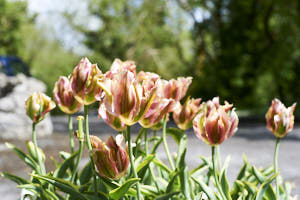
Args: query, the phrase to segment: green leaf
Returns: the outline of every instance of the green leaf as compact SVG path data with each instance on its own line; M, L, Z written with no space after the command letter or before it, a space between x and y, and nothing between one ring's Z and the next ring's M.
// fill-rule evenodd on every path
M260 183L261 183L265 182L266 178L255 166L252 166L252 171L254 175Z
M222 190L225 195L227 199L227 200L231 200L230 191L229 183L227 178L226 173L230 160L230 156L229 155L226 159L225 164L224 162L224 167L222 168L220 176L220 181L219 179L221 186Z
M93 175L92 172L93 168L92 170L92 166L91 162L88 162L82 170L79 176L80 184L83 185L89 182L89 181Z
M190 186L189 181L189 174L188 169L186 166L183 171L180 174L181 192L182 191L185 197L185 199L190 200L191 200Z
M139 173L139 172L147 167L155 157L155 156L154 154L150 154L138 165L136 171L137 169L137 173Z
M153 163L161 169L164 170L169 174L171 173L171 170L164 164L159 160L156 158L154 158L153 161Z
M155 196L155 200L168 200L175 195L179 194L181 192L177 191L173 191L175 192L171 192L164 194L160 195L156 197Z
M191 177L193 181L199 185L201 190L204 191L204 192L210 200L215 200L216 198L216 197L213 191L200 179L196 179L193 177Z
M138 178L132 178L128 180L127 181L117 188L109 192L109 195L112 199L117 200L118 200L124 196L132 185L136 184L140 179Z
M2 176L13 181L19 185L28 184L31 182L25 179L10 173L4 172L2 172L1 175Z
M181 172L182 174L182 170L179 171L175 173L173 173L169 176L171 176L171 178L167 186L166 192L168 193L172 191L174 187L174 184L176 183L174 183L176 179L179 175Z
M151 154L155 154L160 144L161 144L163 140L161 137L159 140L154 143L151 151Z
M260 187L257 193L256 198L255 200L262 200L265 193L268 187L277 176L279 174L274 174L274 175L264 181Z
M180 163L184 162L186 149L187 145L187 138L185 134L184 136L182 136L180 140L177 154L176 163L176 168L179 168L180 167Z
M20 158L30 167L34 170L36 170L37 172L38 165L34 159L32 157L25 153L14 145L10 143L5 143L8 148L10 149Z
M182 137L185 136L184 132L181 130L177 128L171 127L169 128L167 128L166 133L172 136L176 143L179 144Z
M88 200L80 191L79 193L78 187L69 182L62 179L49 176L45 176L32 174L31 176L40 180L42 180L49 183L53 185L62 191L66 193L71 195L74 199L83 200Z
M78 154L80 152L78 151L75 152L70 156L64 160L62 164L56 169L53 176L57 178L63 178L66 174L68 168L72 168L73 163L74 165L74 160Z
M59 153L61 158L64 160L68 159L71 155L69 152L61 151Z

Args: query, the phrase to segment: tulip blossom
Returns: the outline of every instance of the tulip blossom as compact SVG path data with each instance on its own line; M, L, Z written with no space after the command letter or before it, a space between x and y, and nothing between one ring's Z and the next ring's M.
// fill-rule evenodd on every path
M37 93L35 92L27 99L25 104L26 110L27 115L30 117L34 124L36 124L44 119L45 115L53 109L56 107L55 102L51 100L52 99L43 93Z
M186 77L188 78L180 77L176 79L178 80L172 79L168 81L164 80L161 80L159 84L160 84L158 91L158 95L159 95L164 98L170 99L171 98L175 100L175 101L179 101L185 96L188 89L188 88L192 82L192 77Z
M198 138L200 138L210 145L215 146L221 144L225 140L229 138L234 135L237 130L238 122L238 117L236 113L230 104L226 103L223 105L219 105L217 97L212 100L214 101L209 101L206 103L202 103L200 107L201 108L200 112L193 121L193 128L195 133Z
M103 119L108 125L117 131L124 131L126 129L126 125L116 116L113 115L107 111L105 106L104 103L101 103L99 107L98 112L99 117Z
M150 89L145 90L139 82L137 81L136 76L132 71L120 68L120 71L113 73L107 73L105 78L98 79L98 85L102 88L105 93L104 103L107 111L111 114L117 117L125 124L130 126L134 124L146 113L154 99L156 94L156 88L154 87Z
M96 64L91 64L89 60L86 58L82 58L80 62L75 68L72 75L71 80L71 88L74 96L78 102L85 105L89 105L93 103L97 100L100 101L103 95L101 87L99 87L97 83L97 79L101 76L102 76L102 72L99 69Z
M185 101L184 105L179 105L179 107L173 111L173 118L178 127L183 130L186 130L192 126L192 122L194 118L198 113L200 111L200 107L199 107L201 99L200 98L196 99L190 99L190 97Z
M58 105L60 109L64 112L68 114L73 114L77 112L81 108L82 104L81 104L74 98L70 83L69 79L67 77L61 76L57 82L56 82L54 87L53 94L54 99Z
M108 138L107 142L105 143L97 137L95 136L90 136L90 138L92 145L92 150L94 162L96 166L98 173L103 177L116 180L117 179L119 179L125 175L129 164L129 157L127 151L122 147L123 137L122 135L117 135L115 140L112 136Z
M126 70L124 71L129 71L133 73L135 76L136 72L136 66L134 61L129 60L124 62L119 59L115 59L111 66L109 71L106 73L106 77L110 77L110 78L114 75L119 73L120 72Z
M287 133L291 131L293 129L294 125L294 115L293 113L295 109L296 105L296 103L295 103L291 106L287 108L286 108L284 104L279 101L281 100L275 99L274 99L271 106L266 114L267 127L277 138L281 138L287 135Z

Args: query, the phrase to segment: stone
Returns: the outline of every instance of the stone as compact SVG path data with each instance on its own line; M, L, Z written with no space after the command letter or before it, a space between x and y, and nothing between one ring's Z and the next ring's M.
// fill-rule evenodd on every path
M40 81L36 79L31 77L27 77L23 74L19 74L13 77L9 77L2 73L0 73L0 138L5 139L19 139L23 140L26 139L30 139L31 135L32 128L32 124L31 120L27 117L25 109L25 102L28 97L34 92L45 92L46 88L45 84ZM41 136L50 135L53 130L50 114L47 115L44 120L38 124L36 129L38 137Z

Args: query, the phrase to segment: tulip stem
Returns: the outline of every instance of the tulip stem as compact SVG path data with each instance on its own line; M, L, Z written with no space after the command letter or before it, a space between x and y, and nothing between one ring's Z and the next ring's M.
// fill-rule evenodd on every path
M32 138L34 146L35 154L36 154L36 158L38 162L39 166L39 171L41 174L45 174L45 167L43 163L42 164L42 159L38 150L37 140L36 133L36 125L34 122L32 125Z
M278 136L276 139L276 141L274 155L274 171L276 175L278 172L278 154L280 139ZM278 177L277 175L275 179L276 193L276 199L280 199L279 196L280 196L279 191L279 182Z
M94 187L96 195L97 197L98 195L98 191L97 193L98 188L97 183L97 179L95 166L92 153L92 147L89 135L89 131L88 116L88 106L86 105L84 105L84 110L85 126L85 130L86 134L85 132L86 139L85 137L87 147L88 147L89 154L92 165L93 175L94 183Z
M216 147L214 146L212 146L212 158L213 170L215 183L218 190L220 194L222 199L225 200L226 200L226 198L224 194L220 185L217 173L216 164Z
M69 138L70 142L69 140L70 143L71 153L74 153L74 147L73 132L73 127L72 116L70 113L68 116L68 122L69 134Z
M169 150L166 137L166 127L167 119L166 121L167 116L165 116L163 120L162 138L163 140L164 148L167 155L167 157L169 161L172 171L173 170L175 169L173 161L171 156Z
M147 157L149 153L148 148L148 129L145 129L144 135L145 149L145 153ZM153 166L151 165L152 163L149 164L149 169L151 177L154 182L158 192L160 191L159 188L157 181L155 181L154 177Z
M132 172L134 176L134 178L138 178L138 176L135 168L133 154L131 142L131 139L130 126L127 126L126 133L126 138L128 143L128 147L130 163ZM138 181L137 183L136 186L137 195L137 199L140 200L141 200L140 186Z

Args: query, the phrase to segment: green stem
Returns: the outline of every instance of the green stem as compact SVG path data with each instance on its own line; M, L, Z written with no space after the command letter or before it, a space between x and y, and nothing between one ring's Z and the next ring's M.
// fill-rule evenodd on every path
M167 124L166 115L163 120L162 138L163 140L164 148L167 155L167 157L169 161L172 171L173 170L175 169L173 161L171 156L169 150L166 137L166 122Z
M278 172L278 152L279 148L280 138L277 138L276 141L274 155L274 170L277 175ZM279 199L280 199L279 196L280 195L279 192L279 182L278 178L280 177L276 176L275 180L276 192L276 198Z
M74 153L74 146L73 131L73 127L72 116L70 113L68 116L68 121L69 135L69 139L71 151L71 153Z
M79 154L75 164L75 166L72 173L71 182L73 183L75 179L79 164L81 160L82 155L84 147L84 140L83 123L83 118L84 117L80 116L76 119L78 119L78 130L77 135L79 142Z
M158 192L160 191L159 188L157 181L155 181L153 167L151 164L153 163L150 163L149 166L150 176L151 174L152 180L153 180ZM144 135L145 148L145 152L146 156L149 154L148 147L148 129L146 129Z
M130 126L127 126L126 134L126 138L128 143L128 147L130 163L132 172L134 176L134 178L138 178L138 176L135 168L133 154L132 150L131 139ZM141 197L140 186L139 182L137 182L136 187L137 195L137 199L140 200L141 200Z
M212 158L213 170L215 183L218 190L220 194L222 199L225 200L226 200L226 199L225 195L224 195L221 187L219 181L216 168L216 154L215 150L216 150L215 146L212 146Z
M32 125L32 138L34 146L36 157L37 160L39 165L39 171L41 174L45 174L45 167L43 163L42 164L42 159L40 154L38 150L37 140L36 133L36 125L34 122Z
M85 126L85 130L86 134L85 132L86 139L85 137L87 147L89 152L90 159L92 164L93 175L94 183L94 187L96 195L97 196L98 196L97 187L98 189L97 184L97 179L95 166L92 153L92 147L91 142L89 136L89 132L88 115L88 106L86 105L84 105L84 110Z

